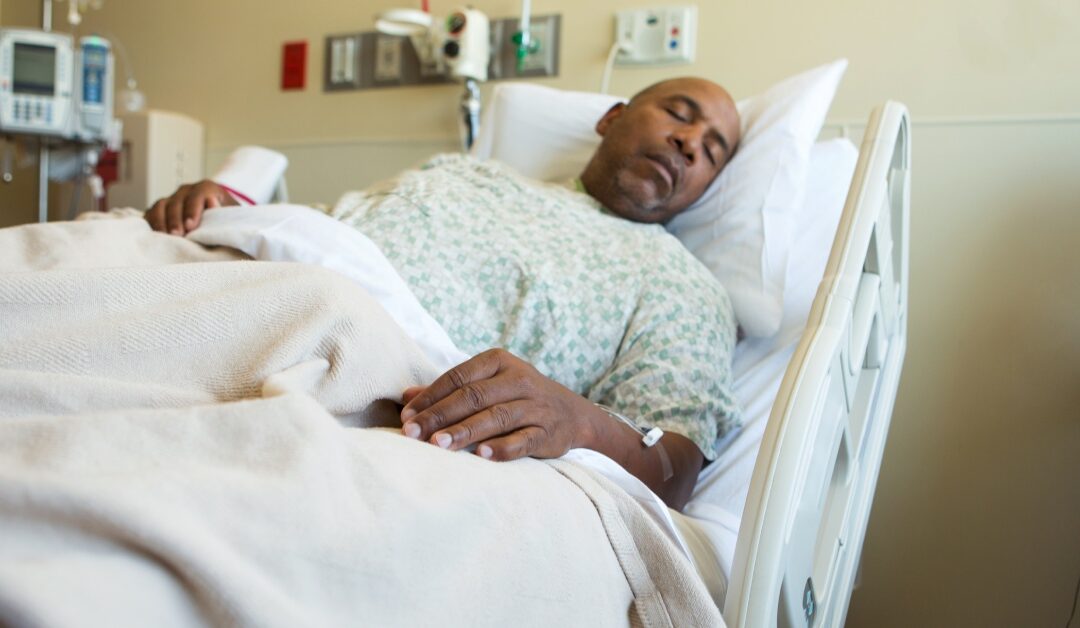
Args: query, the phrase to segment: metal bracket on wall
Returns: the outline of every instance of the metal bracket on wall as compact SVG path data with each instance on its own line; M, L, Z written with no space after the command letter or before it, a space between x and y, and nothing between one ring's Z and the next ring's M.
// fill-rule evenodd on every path
M438 68L423 66L410 39L373 32L360 32L326 36L325 44L324 67L324 91L329 92L420 85L450 84L457 83ZM530 26L532 39L539 42L539 49L525 57L519 72L515 44L510 40L520 24L517 18L491 20L492 56L489 67L489 80L558 76L561 15L533 16Z

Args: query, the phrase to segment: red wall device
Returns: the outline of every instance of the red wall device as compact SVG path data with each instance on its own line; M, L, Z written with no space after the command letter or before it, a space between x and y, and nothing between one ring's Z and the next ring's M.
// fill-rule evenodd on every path
M303 90L305 86L307 41L296 41L283 44L281 90Z

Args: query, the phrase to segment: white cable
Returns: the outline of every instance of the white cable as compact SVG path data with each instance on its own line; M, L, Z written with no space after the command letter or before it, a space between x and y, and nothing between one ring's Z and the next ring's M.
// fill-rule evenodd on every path
M607 57L602 77L600 89L600 94L607 94L609 87L611 75L616 57L620 51L624 50L624 45L616 40L612 45Z
M133 68L129 61L126 48L121 41L110 32L105 31L101 34L112 43L113 47L116 51L121 59L126 77L126 84L129 89L137 89L137 81L135 80Z

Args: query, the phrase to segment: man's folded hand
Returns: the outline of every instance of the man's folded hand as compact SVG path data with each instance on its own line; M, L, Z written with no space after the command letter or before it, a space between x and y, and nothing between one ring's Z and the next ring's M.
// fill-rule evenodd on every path
M504 461L525 457L552 458L561 456L572 448L590 446L596 415L603 413L591 402L538 372L532 365L502 349L493 349L480 354L446 372L426 388L412 388L405 392L405 404L401 414L404 435L426 441L454 451L476 445L476 454L488 459Z
M145 218L153 230L181 236L197 228L201 221L202 213L207 209L238 204L225 188L211 180L204 180L197 183L183 185L168 198L158 200L145 214Z

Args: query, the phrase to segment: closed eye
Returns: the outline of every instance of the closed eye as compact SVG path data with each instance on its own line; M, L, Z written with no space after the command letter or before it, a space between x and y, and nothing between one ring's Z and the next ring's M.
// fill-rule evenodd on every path
M674 118L684 123L690 121L684 115L674 109L670 108L666 108L666 111Z
M711 165L714 167L718 164L717 163L713 153L712 149L706 145L704 150L707 157Z

